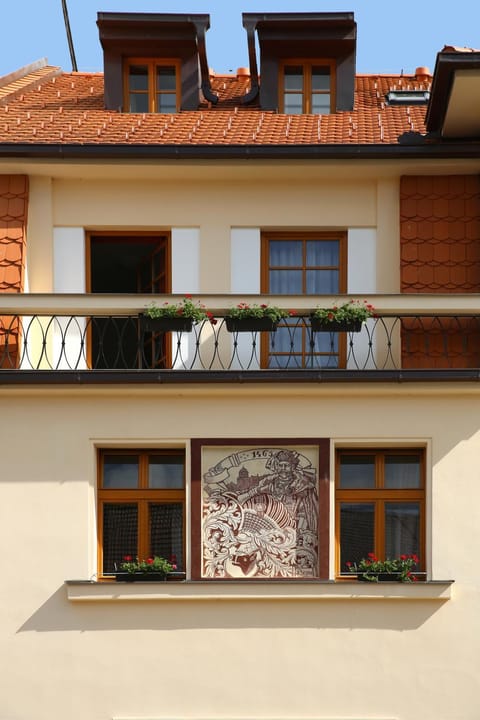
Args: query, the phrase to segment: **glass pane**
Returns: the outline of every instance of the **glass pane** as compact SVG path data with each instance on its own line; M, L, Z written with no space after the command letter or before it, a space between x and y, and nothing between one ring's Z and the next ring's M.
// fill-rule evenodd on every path
M296 358L290 355L280 355L270 354L268 358L268 368L273 369L297 368L301 368L302 366L301 356Z
M141 91L148 92L148 66L141 66L133 65L129 67L129 89L132 91Z
M331 102L329 94L312 94L312 114L330 114L331 110Z
M303 245L302 241L288 240L281 241L277 240L271 240L269 244L269 261L270 267L303 267Z
M339 272L336 270L307 270L306 275L306 294L334 294L339 292Z
M284 114L303 114L303 96L299 94L284 94Z
M176 94L158 94L157 97L157 112L162 113L176 113Z
M330 369L336 369L339 365L339 361L338 356L334 355L326 355L324 356L317 356L315 359L315 367L325 368Z
M339 263L339 240L308 240L306 243L306 249L307 267L317 267L321 266L326 267L338 267Z
M138 551L137 541L138 537L138 510L136 504L128 504L118 503L116 504L104 504L103 509L103 573L113 573L127 555L136 558Z
M284 72L284 90L292 90L303 91L303 70L302 66L286 66Z
M385 503L385 554L387 558L397 557L402 554L414 554L419 555L420 547L419 539L420 533L420 508L419 503Z
M302 329L295 326L291 326L279 325L276 332L271 334L271 345L274 350L278 352L288 352L292 351L300 352L302 348Z
M149 112L148 95L146 94L130 94L129 109L130 113L145 113Z
M385 459L385 488L421 488L420 467L420 457L417 455L400 455L396 456L388 455Z
M161 66L156 69L157 82L156 84L157 90L164 90L176 91L176 76L175 67L169 66Z
M330 87L330 68L325 66L317 66L312 68L312 91L329 91Z
M176 489L180 489L184 487L184 460L183 455L175 456L149 456L149 488Z
M315 352L328 353L338 353L338 333L333 333L321 332L319 333L315 333L314 340L315 340L314 345Z
M302 270L272 270L269 274L269 290L271 294L300 294L303 292L302 281Z
M137 455L112 455L104 455L103 468L103 488L113 489L112 488L118 489L137 488L139 480L139 461Z
M343 573L348 572L347 562L357 563L370 552L374 552L374 504L346 503L341 503L340 514L340 571Z
M155 555L163 557L177 565L177 570L183 570L183 507L181 503L173 503L153 504L149 504L150 520L151 556Z
M342 455L340 459L340 470L339 487L343 489L348 488L356 489L363 488L375 488L375 456L363 455Z

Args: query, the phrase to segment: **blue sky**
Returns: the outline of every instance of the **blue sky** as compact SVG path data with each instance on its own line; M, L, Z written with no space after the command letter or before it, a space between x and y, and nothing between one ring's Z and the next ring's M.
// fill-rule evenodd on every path
M375 0L349 1L265 0L259 1L213 0L179 0L172 2L157 0L67 0L77 64L80 71L102 71L102 56L96 23L97 11L112 12L209 13L211 26L206 38L209 65L217 72L235 71L237 67L248 65L246 34L241 21L242 12L308 12L353 11L357 22L357 71L369 73L413 73L418 66L426 65L433 71L437 52L446 44L480 48L480 0L402 0ZM1 0L0 77L43 57L47 57L50 64L60 66L66 71L72 70L64 24L61 0Z

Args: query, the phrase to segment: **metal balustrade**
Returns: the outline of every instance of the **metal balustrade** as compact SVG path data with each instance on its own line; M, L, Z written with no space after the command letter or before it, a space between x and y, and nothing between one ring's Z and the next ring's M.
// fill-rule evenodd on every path
M227 331L224 317L218 317L215 325L207 321L193 327L191 332L180 331L152 333L143 330L137 315L1 315L0 320L0 370L11 370L60 371L102 370L128 371L156 370L179 373L186 371L285 371L348 371L455 370L480 368L480 316L469 314L430 314L384 315L367 320L360 332L312 332L307 314L290 318L274 332L231 333Z

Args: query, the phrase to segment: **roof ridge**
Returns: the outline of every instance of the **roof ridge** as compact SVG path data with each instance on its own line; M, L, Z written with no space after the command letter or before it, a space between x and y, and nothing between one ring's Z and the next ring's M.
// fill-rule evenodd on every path
M46 67L48 62L46 57L40 59L18 69L10 73L0 77L0 87L3 87L9 84L22 78L31 73Z
M63 74L61 68L56 66L43 65L23 75L17 71L0 79L0 105L3 105L10 100L37 87L39 83L44 82ZM7 78L8 82L2 83Z

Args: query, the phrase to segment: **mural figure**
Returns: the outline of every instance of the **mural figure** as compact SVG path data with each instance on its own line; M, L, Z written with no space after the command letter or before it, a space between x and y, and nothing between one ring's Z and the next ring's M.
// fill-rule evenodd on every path
M318 491L317 470L306 455L289 448L253 448L226 456L204 474L202 480L203 510L203 576L208 577L312 577L318 573Z

